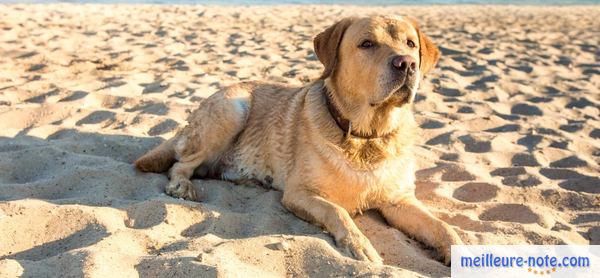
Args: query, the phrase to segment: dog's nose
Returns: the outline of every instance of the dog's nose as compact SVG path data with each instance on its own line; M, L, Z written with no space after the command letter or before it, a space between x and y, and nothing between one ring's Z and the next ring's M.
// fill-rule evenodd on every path
M416 62L414 58L410 56L406 55L398 55L400 56L395 56L392 60L392 68L399 71L403 73L413 73L416 69Z

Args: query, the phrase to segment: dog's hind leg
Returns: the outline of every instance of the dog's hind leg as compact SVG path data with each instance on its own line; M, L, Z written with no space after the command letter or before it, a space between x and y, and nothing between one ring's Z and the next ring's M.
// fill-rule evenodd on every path
M175 158L174 143L178 137L175 137L162 143L139 158L134 162L136 168L144 172L154 172L158 173L167 171L176 162Z
M235 86L214 94L204 101L196 111L188 118L189 124L179 132L174 142L174 150L177 161L173 166L170 172L170 181L166 188L166 193L172 196L192 200L198 200L198 194L194 191L192 182L189 180L196 168L204 162L212 162L218 159L232 144L237 135L243 130L247 120L251 104L251 94L245 87Z

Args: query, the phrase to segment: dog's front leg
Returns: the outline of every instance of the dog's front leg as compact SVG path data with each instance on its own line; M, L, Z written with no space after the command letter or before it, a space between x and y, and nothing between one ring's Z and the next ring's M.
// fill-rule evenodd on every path
M383 261L368 239L357 227L347 211L343 208L321 197L312 195L302 192L287 192L286 190L282 201L285 207L291 211L297 216L307 221L324 226L327 231L332 234L338 246L357 259L378 263L382 263Z
M397 198L388 205L379 209L389 224L398 229L424 243L437 249L445 264L449 266L451 259L451 252L450 254L451 245L459 245L463 243L460 238L456 233L449 225L432 215L414 196Z

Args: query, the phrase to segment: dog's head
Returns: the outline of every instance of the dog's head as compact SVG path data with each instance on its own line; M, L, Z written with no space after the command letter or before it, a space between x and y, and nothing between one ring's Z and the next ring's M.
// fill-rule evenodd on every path
M420 31L415 21L409 18L395 17L374 16L366 18L346 18L331 26L315 37L314 42L315 53L325 67L321 79L328 79L336 91L342 91L347 100L354 103L367 103L374 108L383 104L399 106L412 102L421 78L427 73L434 68L440 56L440 52L430 39Z

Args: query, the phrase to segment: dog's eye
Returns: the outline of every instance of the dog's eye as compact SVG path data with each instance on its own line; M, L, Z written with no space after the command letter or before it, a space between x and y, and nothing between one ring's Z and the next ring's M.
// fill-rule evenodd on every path
M415 43L411 40L409 40L408 39L407 44L410 48L414 48L416 47Z
M365 49L370 48L374 46L374 43L373 42L369 40L366 40L362 42L359 47Z

